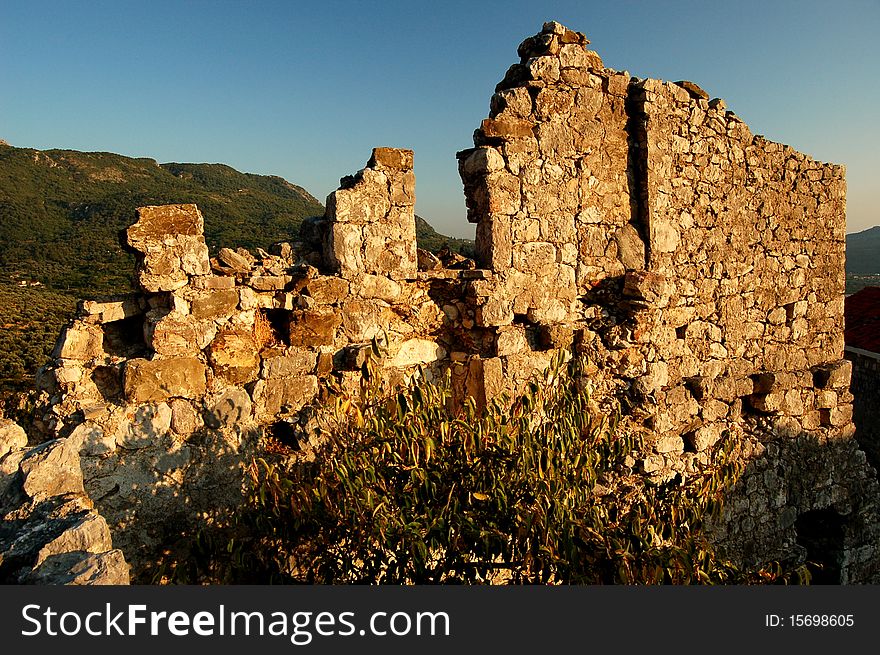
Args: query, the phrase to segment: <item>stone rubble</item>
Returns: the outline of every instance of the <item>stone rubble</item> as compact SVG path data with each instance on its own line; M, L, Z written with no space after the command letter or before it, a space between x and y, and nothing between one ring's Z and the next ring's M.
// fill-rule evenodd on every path
M468 395L482 405L503 392L513 392L562 350L587 356L597 405L626 408L620 429L645 435L647 446L634 469L661 482L684 478L708 462L713 444L733 439L747 461L747 472L716 531L720 545L745 562L814 555L803 525L819 512L832 512L844 527L837 558L842 582L880 582L878 483L853 439L849 365L842 357L845 209L844 171L752 134L742 121L694 83L641 80L606 68L583 34L549 22L540 33L525 40L491 101L491 112L474 134L474 147L457 154L470 221L476 224L476 264L443 252L440 257L415 248L413 151L376 147L367 165L327 198L325 217L304 222L298 240L255 253L224 247L211 259L204 242L202 216L193 204L141 208L127 241L138 253L140 291L124 298L86 302L60 338L41 382L47 400L38 426L49 436L77 444L83 484L128 560L135 580L149 580L161 567L161 551L216 523L241 500L242 462L262 447L265 435L285 433L290 450L311 448L314 419L333 385L354 386L371 340L382 342L384 374L396 381L420 367L428 377L450 369L459 403ZM20 449L20 436L0 427L0 448Z
M129 583L129 569L121 550L113 548L109 527L85 492L78 445L74 438L61 438L28 448L23 429L6 419L0 419L3 433L14 435L13 439L4 440L0 449L0 571L0 583L122 585Z

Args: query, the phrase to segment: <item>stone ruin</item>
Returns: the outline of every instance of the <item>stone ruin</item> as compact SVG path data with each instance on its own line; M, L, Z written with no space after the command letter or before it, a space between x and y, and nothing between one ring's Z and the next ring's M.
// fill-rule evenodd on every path
M270 435L293 449L309 449L315 419L332 383L355 386L372 339L383 342L385 375L397 381L419 367L428 375L451 370L457 398L473 397L479 405L504 392L514 392L562 350L587 356L596 400L624 409L620 428L645 435L646 449L633 469L661 481L686 476L708 462L710 448L724 437L739 442L748 470L730 496L713 536L726 553L743 563L814 560L825 564L822 582L880 583L878 481L853 435L850 363L843 359L845 171L752 134L743 121L694 83L640 79L606 68L583 35L550 22L519 46L520 62L512 65L492 97L489 116L474 133L474 147L457 153L470 221L476 224L477 265L446 268L415 244L413 152L377 147L366 167L329 196L324 218L304 222L298 243L274 245L271 252L222 249L212 259L204 242L202 216L194 205L143 207L126 240L139 255L138 294L106 301L86 301L58 341L51 364L40 377L47 404L38 426L77 462L87 496L140 581L156 579L156 559L241 500L241 465ZM31 452L18 443L0 463L10 490Z

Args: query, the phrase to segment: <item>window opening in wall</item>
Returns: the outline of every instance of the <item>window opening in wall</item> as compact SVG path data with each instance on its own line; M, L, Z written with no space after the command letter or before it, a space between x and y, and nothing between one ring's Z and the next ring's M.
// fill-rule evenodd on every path
M95 385L105 402L111 402L122 397L123 390L120 370L112 366L96 366L91 375L91 380Z
M677 339L681 339L682 340L686 338L687 325L683 325L675 328L676 335Z
M268 438L273 441L275 446L288 452L293 452L301 450L295 426L289 420L281 420L267 427Z
M844 537L843 517L832 508L805 512L797 517L795 525L797 536L797 543L806 549L807 566L812 576L810 584L841 584L841 565Z
M105 323L101 326L103 334L102 343L103 350L110 356L124 358L132 358L146 356L148 352L144 339L144 328L145 318L142 314Z
M255 338L260 347L273 346L290 346L290 332L291 312L283 309L260 309L256 316L255 323Z

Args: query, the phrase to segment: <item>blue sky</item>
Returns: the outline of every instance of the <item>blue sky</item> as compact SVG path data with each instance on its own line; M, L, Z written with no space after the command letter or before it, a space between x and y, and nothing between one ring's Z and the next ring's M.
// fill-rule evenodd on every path
M880 146L878 65L880 61L880 4L879 0L700 2L559 1L453 2L388 1L261 2L185 1L42 2L38 0L0 0L0 138L20 147L65 148L152 157L160 161L225 162L243 171L281 175L323 200L341 178L364 166L373 145L410 147L416 151L417 211L446 234L470 236L454 154L472 145L472 132L486 115L492 90L516 56L516 45L552 18L586 34L607 66L642 77L694 80L743 118L755 133L788 144L818 159L848 165L848 232L859 231L880 222Z

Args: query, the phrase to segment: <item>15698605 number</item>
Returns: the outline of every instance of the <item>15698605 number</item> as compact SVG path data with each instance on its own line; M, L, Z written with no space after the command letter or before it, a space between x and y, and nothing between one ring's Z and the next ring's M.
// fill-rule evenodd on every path
M854 615L850 614L794 614L790 616L790 625L793 627L850 627L854 626Z

